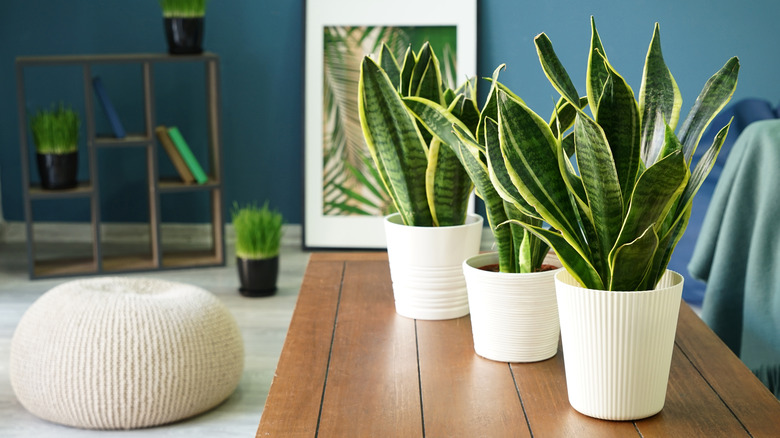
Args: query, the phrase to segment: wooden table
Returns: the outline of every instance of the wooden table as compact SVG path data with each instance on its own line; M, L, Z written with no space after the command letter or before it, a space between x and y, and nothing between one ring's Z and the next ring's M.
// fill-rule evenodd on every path
M681 308L665 408L658 415L639 421L616 422L593 419L577 412L568 404L562 349L550 360L528 364L509 364L487 360L474 354L469 317L443 321L412 320L395 313L386 253L314 253L310 261L257 433L258 437L545 437L572 437L651 436L698 437L780 436L780 403L684 303Z

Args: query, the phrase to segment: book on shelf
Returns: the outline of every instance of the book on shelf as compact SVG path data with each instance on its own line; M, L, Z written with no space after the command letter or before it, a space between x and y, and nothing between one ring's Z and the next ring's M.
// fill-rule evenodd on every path
M195 182L195 178L174 144L169 135L167 127L162 125L155 128L155 132L160 143L172 162L182 181L189 184Z
M92 82L95 93L107 117L116 138L124 138L126 134L125 130L120 120L117 112L106 92L103 86L102 80L99 76L95 76Z
M173 126L173 127L168 128L168 135L182 158L191 172L195 180L198 184L202 184L208 182L208 177L194 155L177 127Z

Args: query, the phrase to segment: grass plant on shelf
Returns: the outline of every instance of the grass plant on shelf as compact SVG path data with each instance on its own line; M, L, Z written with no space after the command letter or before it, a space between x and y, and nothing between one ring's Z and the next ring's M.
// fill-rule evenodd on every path
M270 209L267 200L262 207L252 204L241 207L235 202L232 212L232 221L236 237L236 257L252 260L267 259L273 258L279 255L282 233L283 215L277 211Z
M203 17L205 14L206 4L208 0L158 0L164 17L168 18L175 17L183 18L192 17Z
M30 122L32 134L36 149L39 154L66 154L76 152L78 148L78 135L80 124L80 119L79 114L74 110L61 103L57 106L53 106L48 110L39 110L31 117Z

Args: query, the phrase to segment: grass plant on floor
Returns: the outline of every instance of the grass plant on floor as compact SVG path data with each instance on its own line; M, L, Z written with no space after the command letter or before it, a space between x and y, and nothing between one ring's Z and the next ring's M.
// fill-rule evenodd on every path
M270 210L267 200L262 207L252 204L241 207L235 202L232 211L232 220L236 238L236 256L245 259L268 259L278 256L281 241L283 217L277 210Z

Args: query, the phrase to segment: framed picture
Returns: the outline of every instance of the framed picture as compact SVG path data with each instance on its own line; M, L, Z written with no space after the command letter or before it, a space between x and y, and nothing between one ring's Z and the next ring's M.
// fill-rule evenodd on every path
M408 46L415 52L428 40L441 64L443 78L452 89L476 73L476 37L477 9L476 0L310 0L306 2L305 45L305 142L303 246L310 249L327 248L356 248L379 249L386 248L383 217L395 209L376 171L364 140L357 109L358 85L361 61L365 55L377 57L383 42L401 59Z

